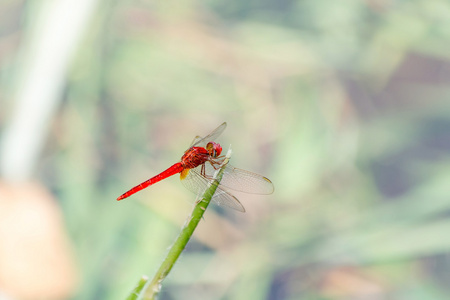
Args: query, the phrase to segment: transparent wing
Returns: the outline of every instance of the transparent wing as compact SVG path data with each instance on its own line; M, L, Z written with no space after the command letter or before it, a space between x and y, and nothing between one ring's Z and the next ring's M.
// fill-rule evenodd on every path
M242 212L246 212L244 207L237 198L219 186L213 198L212 197L213 202L220 206L225 206L232 209Z
M193 140L190 145L189 148L190 148L196 143L202 139L202 137L197 135Z
M255 194L272 194L274 190L274 187L271 181L267 178L261 175L234 167L228 163L225 167L223 178L220 183L221 186L229 189L246 193ZM214 175L215 169L213 165L209 162L205 162L205 177L209 179ZM215 165L219 165L217 162Z
M190 169L188 174L187 175L184 179L181 179L181 181L186 188L192 192L198 195L202 194L204 192L208 185L208 180L200 175L201 166L196 167L198 168Z
M193 141L191 147L195 147L193 146L200 147L205 147L208 142L214 141L222 134L225 129L227 125L227 123L225 122L218 127L209 134L203 138L199 137L201 136L196 136Z
M201 166L193 169L190 169L188 175L183 179L181 181L186 188L197 195L201 195L205 191L208 186L212 176L209 179L201 175ZM238 199L227 191L220 185L219 185L212 199L213 202L221 206L225 206L232 209L242 212L245 212L245 209Z

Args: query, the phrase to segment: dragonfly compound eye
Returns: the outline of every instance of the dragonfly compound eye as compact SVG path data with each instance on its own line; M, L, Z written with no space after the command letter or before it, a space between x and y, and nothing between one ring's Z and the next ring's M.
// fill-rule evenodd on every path
M214 155L215 153L214 157L216 157L220 156L221 152L222 152L222 148L220 144L216 143L214 143L214 151L215 151Z
M222 151L222 146L221 148L220 144L213 142L209 142L206 146L206 150L207 150L210 156L215 158L219 156L220 155Z

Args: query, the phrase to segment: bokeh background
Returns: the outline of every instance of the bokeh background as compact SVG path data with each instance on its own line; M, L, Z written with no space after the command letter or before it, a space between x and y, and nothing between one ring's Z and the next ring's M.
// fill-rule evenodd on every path
M0 299L124 299L143 274L152 277L190 212L195 196L183 188L176 175L120 203L114 200L127 189L160 172L178 160L196 135L205 135L226 120L229 126L218 142L233 149L232 165L268 176L276 186L273 196L237 195L247 209L246 214L211 206L182 256L163 285L161 299L382 299L433 300L450 298L450 88L450 2L446 0L353 0L331 1L299 0L267 1L99 1L76 0L43 1L3 0L0 4L0 282Z

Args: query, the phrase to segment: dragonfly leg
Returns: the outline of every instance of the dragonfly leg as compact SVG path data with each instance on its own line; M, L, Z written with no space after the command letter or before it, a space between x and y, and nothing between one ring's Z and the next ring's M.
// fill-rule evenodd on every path
M201 175L206 176L205 165L206 164L202 164L201 169Z
M211 165L214 169L215 170L219 169L220 165L222 164L223 160L220 160L220 157L218 157L219 159L218 161L217 158L213 160L209 160L209 161ZM202 167L203 169L204 164Z

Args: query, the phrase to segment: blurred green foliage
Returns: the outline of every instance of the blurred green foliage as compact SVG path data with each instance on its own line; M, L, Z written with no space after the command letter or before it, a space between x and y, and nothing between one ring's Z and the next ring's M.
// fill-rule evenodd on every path
M231 164L266 175L275 184L275 193L269 197L239 195L248 213L209 209L201 226L164 285L161 299L391 299L426 300L449 299L450 240L446 236L450 229L449 169L450 165L450 2L445 0L399 1L390 0L298 1L126 1L100 2L77 53L67 79L63 102L56 117L36 176L58 196L80 269L81 285L72 299L124 299L143 273L152 276L190 211L194 197L173 177L118 204L114 199L130 187L165 169L178 160L195 135L204 135L224 121L230 125L220 141L235 150ZM33 22L34 4L21 1L6 1L0 7L9 18L0 22L0 105L9 107L9 86L20 63L15 55ZM0 121L6 122L8 110L0 110Z

